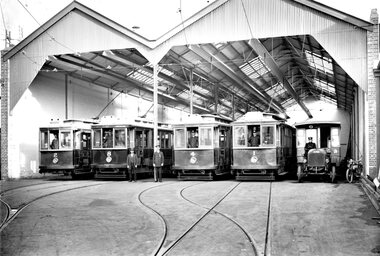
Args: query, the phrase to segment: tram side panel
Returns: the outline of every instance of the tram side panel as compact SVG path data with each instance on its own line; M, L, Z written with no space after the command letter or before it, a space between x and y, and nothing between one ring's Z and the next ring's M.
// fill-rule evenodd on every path
M213 170L217 169L214 158L214 149L200 149L196 150L174 150L174 158L175 160L173 168L178 170L178 179L193 179L195 176L198 179L203 179L207 180L212 179L213 175ZM199 175L204 175L203 177Z
M93 150L92 154L93 160L92 166L96 171L95 177L100 177L105 178L109 176L116 177L127 178L128 174L126 162L128 154L128 150L100 149L96 149L98 150Z
M275 178L276 172L280 167L277 161L277 148L262 149L256 148L258 149L234 149L233 154L233 163L232 168L236 170L236 180L274 180Z

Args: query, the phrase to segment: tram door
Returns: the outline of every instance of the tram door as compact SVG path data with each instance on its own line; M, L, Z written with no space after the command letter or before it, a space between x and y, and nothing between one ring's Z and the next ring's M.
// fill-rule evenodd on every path
M230 155L229 147L230 149L229 140L229 134L228 127L223 127L223 126L219 128L219 143L220 153L219 157L220 159L220 163L225 165L229 165L229 158L230 160L229 153ZM217 131L218 130L214 131L217 132Z
M74 144L74 148L80 150L75 152L77 153L75 154L79 153L77 157L79 157L79 159L80 165L87 166L90 164L90 160L91 138L91 132L79 131L75 131L74 134L74 139L75 137Z
M144 149L147 145L147 136L146 131L138 129L136 129L135 134L135 154L137 155L138 159L138 165L140 165L142 164L141 159L143 156Z

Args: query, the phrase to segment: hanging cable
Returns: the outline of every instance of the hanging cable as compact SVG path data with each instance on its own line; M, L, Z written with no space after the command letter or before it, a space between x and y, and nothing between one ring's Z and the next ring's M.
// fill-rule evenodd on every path
M182 27L184 29L182 29L184 34L186 45L190 45L188 43L186 32L185 29L184 22L182 14L182 0L180 0L180 6L178 10L178 11L180 15Z
M47 32L47 31L38 21L28 9L24 5L20 0L17 0L18 2L27 12L34 20L40 27L44 28L44 31L51 39L53 41L65 48L75 53L77 53L78 52L60 42L55 39L52 35Z

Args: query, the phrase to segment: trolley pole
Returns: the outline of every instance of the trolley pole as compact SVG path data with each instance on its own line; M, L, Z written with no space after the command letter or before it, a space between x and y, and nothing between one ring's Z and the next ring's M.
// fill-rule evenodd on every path
M154 130L153 134L154 138L153 143L154 144L153 146L159 145L157 140L158 136L158 72L159 74L158 68L159 68L158 64L155 64L153 68L153 81L154 85L153 98L154 119Z

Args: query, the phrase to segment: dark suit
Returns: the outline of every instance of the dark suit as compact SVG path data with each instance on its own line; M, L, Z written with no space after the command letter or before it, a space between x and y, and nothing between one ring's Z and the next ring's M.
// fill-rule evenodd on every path
M307 142L305 146L305 157L307 157L309 150L312 149L316 148L316 144L313 142Z
M132 174L133 176L134 181L136 181L136 176L137 160L137 156L135 153L132 157L132 154L129 154L127 158L127 166L129 174L129 181L132 181Z
M154 152L153 157L154 176L154 179L156 182L158 177L158 181L161 182L162 180L162 167L164 163L164 157L163 152L159 151L160 152Z

